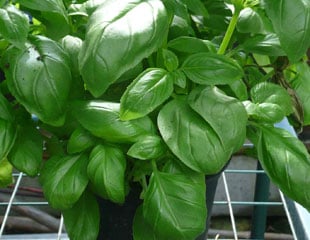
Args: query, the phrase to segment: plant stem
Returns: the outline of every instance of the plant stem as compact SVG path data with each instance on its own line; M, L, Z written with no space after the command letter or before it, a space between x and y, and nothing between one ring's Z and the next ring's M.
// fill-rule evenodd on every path
M236 26L237 22L241 9L236 9L236 7L232 17L226 32L222 42L218 51L218 54L224 54L227 48L232 36Z
M151 161L152 167L153 172L157 172L158 171L156 163L156 161L154 159Z

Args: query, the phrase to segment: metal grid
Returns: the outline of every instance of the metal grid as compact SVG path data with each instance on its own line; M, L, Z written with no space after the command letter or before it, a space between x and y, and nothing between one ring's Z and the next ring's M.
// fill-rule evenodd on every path
M266 207L281 206L283 207L285 212L291 229L291 234L290 239L299 240L310 240L310 216L309 212L299 205L284 196L280 190L281 201L268 201L268 196L264 196L263 200L255 197L253 201L234 201L231 197L229 185L226 176L230 174L256 174L256 188L261 190L262 186L257 183L261 175L262 176L266 177L264 171L259 168L257 170L249 169L245 170L235 169L228 169L223 172L221 178L223 182L226 196L226 201L214 201L214 205L223 205L227 206L230 218L233 237L231 238L225 238L224 236L211 229L209 232L213 235L217 235L214 239L262 239L265 237L259 238L253 238L249 235L242 234L236 230L236 218L234 214L234 207L238 205L258 207L258 212L266 210ZM16 179L13 191L8 200L0 202L0 207L6 207L5 215L2 220L0 231L0 239L20 240L21 239L50 239L65 240L69 239L64 230L63 218L61 217L58 223L57 231L49 234L33 234L5 235L4 231L10 217L10 215L14 206L28 206L32 207L41 206L46 206L49 204L44 201L20 201L16 200L16 194L18 193L22 180L28 177L24 175L26 174L18 173L13 175ZM292 128L289 127L287 122L284 122L284 126L280 124L280 126L295 134ZM40 223L40 219L35 219L36 216L32 215L31 218ZM266 215L263 216L262 222L266 221ZM251 234L253 236L253 228ZM254 210L253 214L256 214Z

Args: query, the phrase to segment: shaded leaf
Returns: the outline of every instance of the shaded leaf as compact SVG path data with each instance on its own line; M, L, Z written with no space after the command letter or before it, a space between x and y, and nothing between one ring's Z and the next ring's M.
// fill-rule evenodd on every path
M300 101L301 102L304 114L304 125L309 125L310 123L310 73L310 69L307 63L297 63L296 66L297 73L297 77L294 78L289 80L291 87L295 90Z
M99 225L100 221L99 208L97 201L95 197L91 192L85 191L81 196L79 200L69 209L63 211L64 222L70 239L75 240L93 240L97 238L99 231Z
M25 124L18 129L17 137L15 142L8 156L9 161L11 162L14 167L20 171L25 173L30 176L34 177L38 174L42 163L43 151L43 140L38 130L32 125L27 125Z
M250 38L247 38L246 41L241 44L241 48L245 50L246 52L260 54L270 56L284 56L285 52L283 51L279 41L279 39L275 34L271 33L270 34L264 35L256 35Z
M14 119L14 115L12 107L8 100L3 96L1 92L0 93L0 118L5 120L8 121L12 122Z
M161 138L155 135L153 136L146 136L142 138L132 145L129 149L127 153L129 156L142 160L156 159L164 154L166 150L166 148Z
M90 161L88 165L87 170L88 176L96 193L103 197L108 199L116 203L123 203L125 200L125 180L126 160L123 152L118 148L110 146L104 145L97 145L92 151L90 155Z
M68 34L70 29L69 24L69 20L67 14L66 9L62 0L19 0L18 2L22 5L32 10L33 10L32 15L36 17L40 20L45 24L48 37L52 38L56 40Z
M44 195L48 201L50 205L54 208L64 210L72 207L78 200L81 196L87 186L88 182L87 170L88 158L84 153L79 155L61 156L54 156L47 161L43 167L40 177L40 181L42 185Z
M203 231L205 227L206 215L207 211L206 207L205 192L205 180L203 176L195 181L186 175L178 174L170 174L156 171L152 174L148 188L145 194L145 198L143 204L143 216L152 227L155 233L158 232L163 238L161 239L185 239L183 240L193 239Z
M188 53L192 53L211 52L216 52L216 49L214 44L207 40L200 39L195 37L183 36L176 38L168 42L168 48L172 49L179 52Z
M16 126L12 123L1 118L0 119L0 161L4 158L6 158L14 143L16 138Z
M155 233L150 225L145 219L143 215L143 208L141 204L136 210L133 222L133 236L134 240L146 240L144 239L153 240L163 240L163 238L159 236Z
M86 130L82 128L78 128L74 130L74 131L71 135L68 141L67 149L68 153L72 154L82 152L86 150L95 145L96 141L96 139L95 137L91 135L91 133Z

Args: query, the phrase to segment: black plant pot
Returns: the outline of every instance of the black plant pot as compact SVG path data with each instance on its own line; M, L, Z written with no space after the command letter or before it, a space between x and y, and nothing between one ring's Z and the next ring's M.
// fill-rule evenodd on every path
M133 239L132 230L133 219L137 208L142 202L142 201L139 197L141 190L139 185L133 187L128 195L124 204L120 206L109 201L102 199L98 199L100 208L100 214L101 218L100 225L100 230L98 240L116 240L120 239L125 240L129 240ZM208 216L206 220L206 230L195 240L205 240L207 236L208 229L211 215L214 198L217 186L218 180L222 172L222 171L214 175L206 176L206 197L208 213Z

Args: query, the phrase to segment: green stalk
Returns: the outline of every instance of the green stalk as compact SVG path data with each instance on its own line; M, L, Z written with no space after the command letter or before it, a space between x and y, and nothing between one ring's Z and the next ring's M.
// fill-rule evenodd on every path
M224 54L228 46L234 31L236 26L239 15L241 11L241 9L235 8L235 10L232 17L226 32L222 42L218 51L218 54Z

